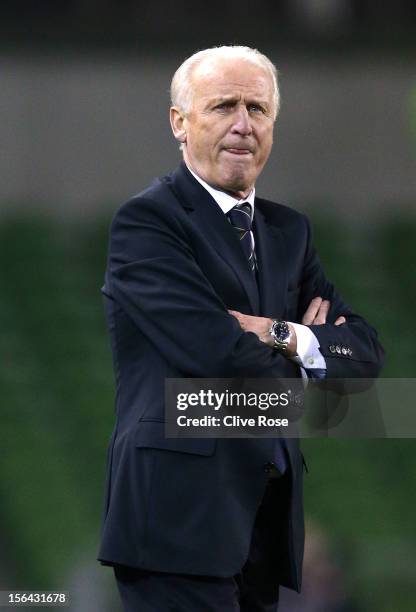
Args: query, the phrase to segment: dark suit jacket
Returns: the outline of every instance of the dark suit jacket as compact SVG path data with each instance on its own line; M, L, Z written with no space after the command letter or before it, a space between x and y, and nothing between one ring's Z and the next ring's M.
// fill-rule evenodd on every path
M268 479L264 466L273 458L274 439L167 439L164 435L164 382L166 377L271 378L300 376L298 367L258 340L253 333L245 333L226 309L235 309L243 313L299 321L311 299L318 295L332 300L328 325L312 326L326 360L328 377L377 377L383 354L373 329L345 305L325 277L311 243L310 225L303 215L286 207L256 197L254 227L259 274L257 288L234 230L217 204L182 164L173 174L156 181L145 191L134 197L116 213L111 229L108 264L104 289L116 377L116 424L109 447L104 526L99 559L105 563L118 563L152 570L229 577L240 571L247 557L254 519ZM292 484L288 524L282 526L283 539L288 547L289 559L280 570L279 583L300 589L304 537L302 499L302 459L297 440L287 440ZM335 354L329 349L335 345L350 347L351 355ZM336 327L332 324L339 315L347 316L348 324Z

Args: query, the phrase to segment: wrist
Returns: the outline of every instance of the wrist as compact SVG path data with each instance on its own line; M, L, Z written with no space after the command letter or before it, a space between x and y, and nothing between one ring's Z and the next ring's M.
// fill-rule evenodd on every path
M273 343L273 348L282 352L286 351L289 345L290 341L291 331L289 327L287 322L279 319L273 319L271 325L269 329L269 333Z
M291 323L277 319L273 319L271 323L269 330L270 341L269 345L283 354L289 357L295 356L297 345L295 329Z

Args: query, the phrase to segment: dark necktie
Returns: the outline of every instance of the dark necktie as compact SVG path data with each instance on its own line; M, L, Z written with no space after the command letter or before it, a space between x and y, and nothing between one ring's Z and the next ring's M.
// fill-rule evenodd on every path
M228 212L228 217L232 225L235 229L238 235L241 245L249 263L250 268L254 273L256 266L255 256L252 235L252 209L250 203L245 202L236 206Z
M238 233L239 239L252 271L254 274L256 267L256 261L251 231L252 233L251 205L247 202L234 207L229 211L228 216L232 225ZM288 467L285 450L286 444L284 439L276 439L273 457L273 463L281 473L285 473Z

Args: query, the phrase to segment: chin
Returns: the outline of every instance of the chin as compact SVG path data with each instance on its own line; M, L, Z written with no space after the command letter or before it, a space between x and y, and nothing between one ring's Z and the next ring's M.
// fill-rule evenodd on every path
M224 187L227 191L236 192L246 191L251 188L255 181L250 177L246 175L236 174L231 175L233 176L228 176L223 180Z

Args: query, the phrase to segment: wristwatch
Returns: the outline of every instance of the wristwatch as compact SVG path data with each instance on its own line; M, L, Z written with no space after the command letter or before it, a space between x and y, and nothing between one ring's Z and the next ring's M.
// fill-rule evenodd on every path
M289 345L291 338L291 332L289 326L287 322L282 320L273 320L269 332L273 340L273 348L282 352L286 351Z

